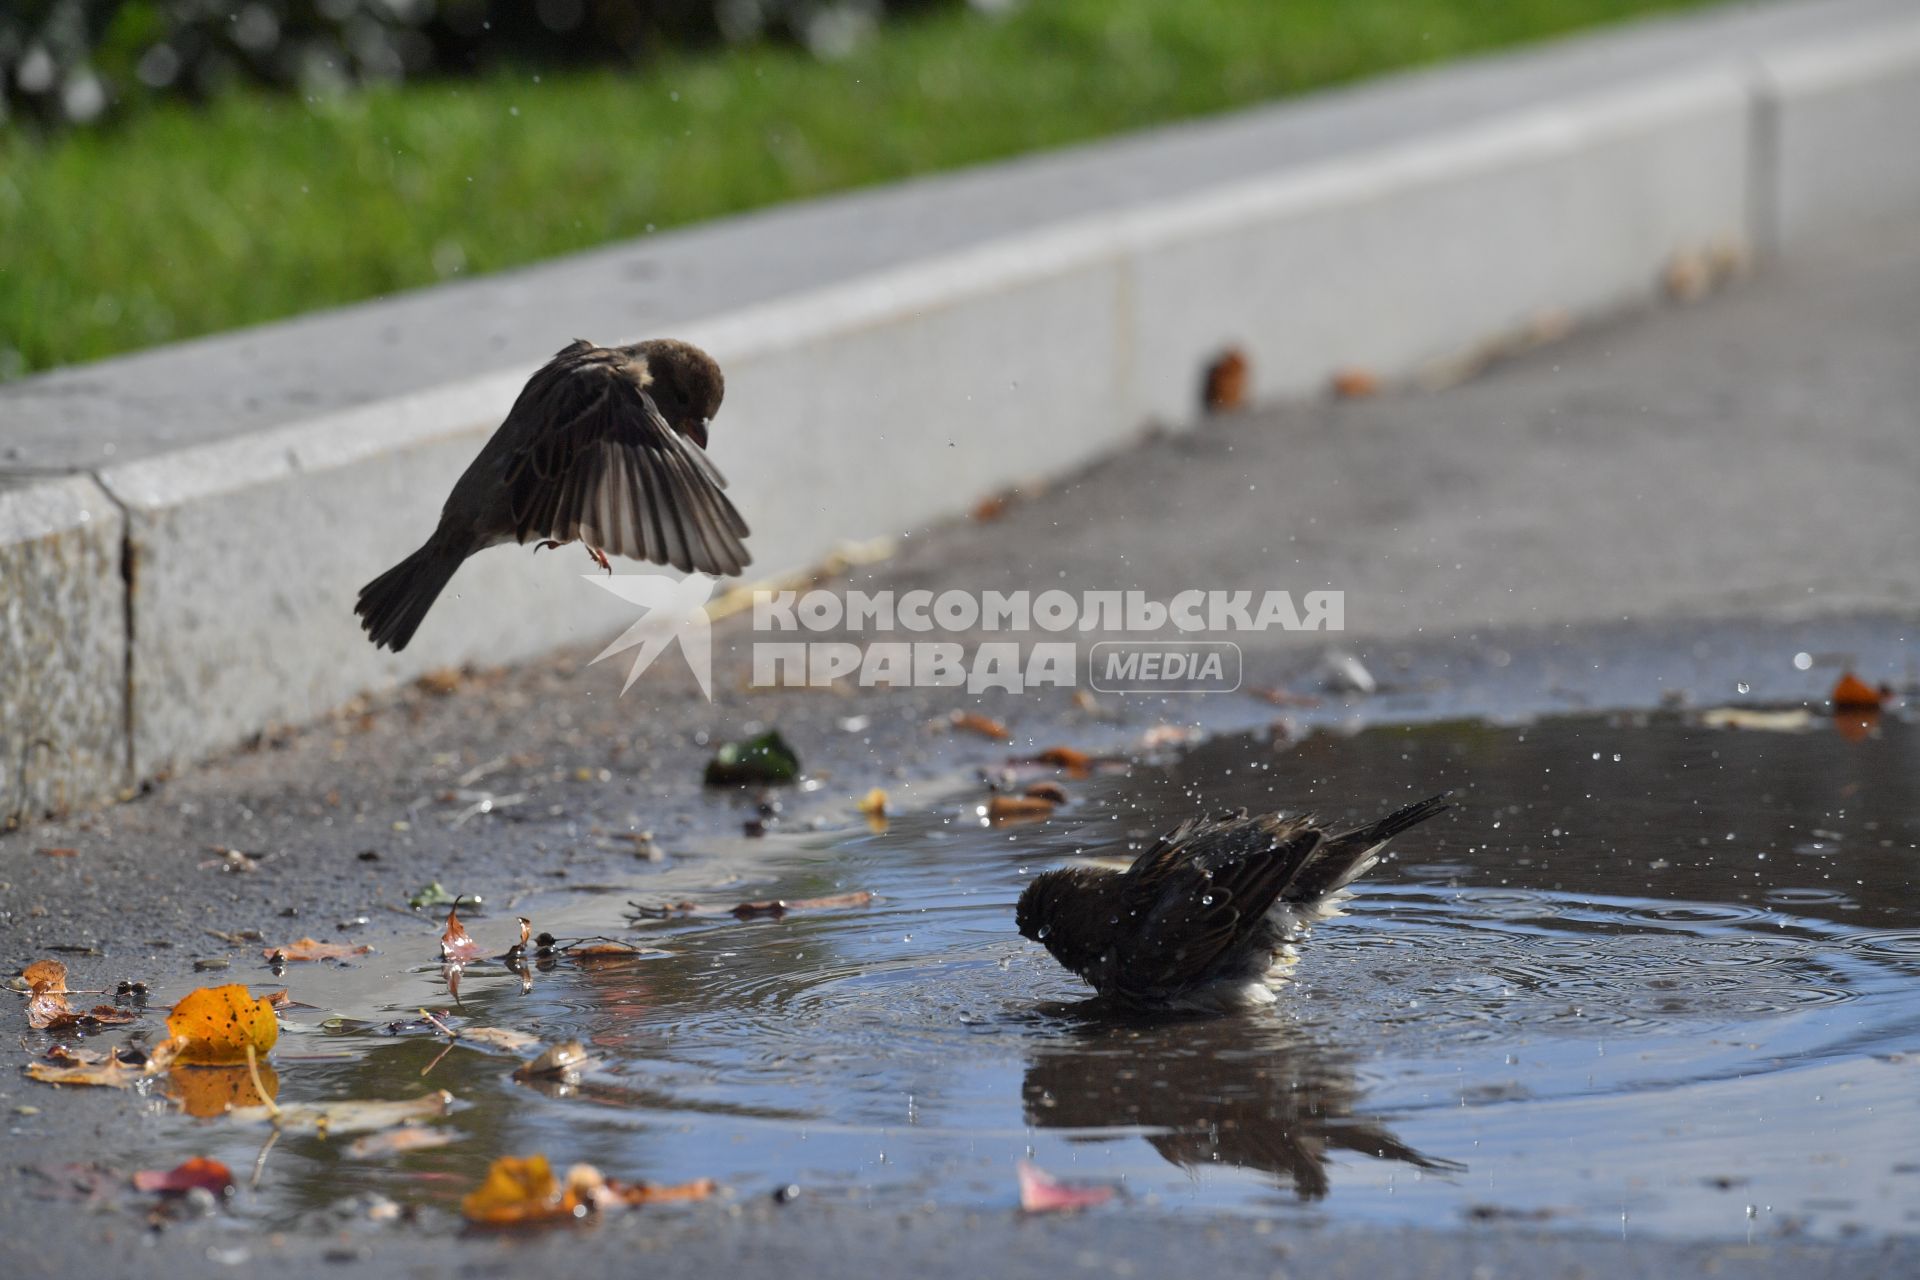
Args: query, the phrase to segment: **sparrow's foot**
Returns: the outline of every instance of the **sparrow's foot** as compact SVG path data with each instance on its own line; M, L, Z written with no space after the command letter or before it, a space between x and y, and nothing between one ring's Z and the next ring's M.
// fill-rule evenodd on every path
M612 569L609 559L603 551L589 544L583 544L594 562L608 574L612 575Z
M554 549L567 544L558 540L548 539L537 543L534 547L535 553L544 549Z

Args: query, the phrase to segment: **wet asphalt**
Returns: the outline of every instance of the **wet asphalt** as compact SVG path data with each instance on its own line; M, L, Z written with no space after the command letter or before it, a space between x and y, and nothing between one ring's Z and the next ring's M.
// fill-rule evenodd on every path
M1247 635L1240 693L1077 701L1069 691L746 689L747 618L719 623L712 703L671 656L621 697L622 660L590 666L584 649L511 670L465 672L375 697L150 789L130 803L0 834L0 962L9 974L48 954L66 961L76 988L140 979L159 992L224 980L276 985L260 950L304 934L432 955L439 913L405 906L426 883L484 896L496 916L531 894L626 892L698 858L701 842L760 821L784 832L849 823L853 799L880 785L904 803L968 788L976 772L1049 745L1136 754L1165 723L1200 732L1473 715L1509 718L1580 709L1820 700L1843 664L1900 687L1920 678L1920 363L1920 227L1897 227L1769 268L1702 304L1657 307L1501 363L1461 385L1228 414L1014 496L995 518L903 532L890 557L839 572L839 586L1141 590L1163 599L1186 588L1345 590L1348 632ZM1920 1269L1913 1241L1698 1243L1550 1235L1524 1223L1467 1223L1450 1232L1298 1228L1127 1211L1033 1222L1006 1214L883 1211L807 1197L779 1207L751 1188L721 1202L531 1237L414 1238L404 1228L245 1239L205 1222L151 1229L135 1196L76 1201L48 1171L79 1163L116 1167L114 1133L131 1100L110 1090L52 1091L17 1074L46 1038L19 1027L1 1046L0 1268L10 1275L213 1272L491 1274L620 1267L664 1274L914 1270L936 1275L1165 1272L1196 1256L1240 1272L1285 1275L1899 1275ZM813 785L764 796L701 787L701 766L717 741L774 725L798 748ZM1382 686L1369 697L1325 686L1322 661L1332 646L1357 655ZM1013 741L997 744L946 723L955 708L1003 719ZM1279 706L1255 688L1319 699ZM630 837L653 832L654 861Z

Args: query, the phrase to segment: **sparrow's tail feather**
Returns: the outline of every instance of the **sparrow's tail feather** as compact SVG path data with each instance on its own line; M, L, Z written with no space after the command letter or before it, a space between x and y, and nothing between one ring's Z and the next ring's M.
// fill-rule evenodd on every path
M399 652L404 649L437 598L466 557L431 541L362 588L355 609L374 644Z
M1443 794L1406 806L1372 824L1324 840L1317 854L1289 883L1283 895L1285 901L1310 904L1340 890L1376 865L1387 842L1395 836L1449 808L1448 793Z

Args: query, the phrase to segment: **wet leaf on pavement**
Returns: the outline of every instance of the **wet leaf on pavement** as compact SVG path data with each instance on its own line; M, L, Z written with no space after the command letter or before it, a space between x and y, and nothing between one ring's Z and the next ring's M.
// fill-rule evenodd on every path
M233 1178L228 1166L209 1158L195 1156L168 1170L142 1170L132 1174L133 1185L138 1191L166 1195L182 1195L196 1188L203 1189L217 1196L223 1195L233 1187Z
M174 1060L183 1065L229 1065L247 1062L249 1048L263 1058L277 1042L279 1028L271 999L253 997L244 985L231 984L212 988L198 988L181 1000L169 1014L167 1025L177 1051Z
M140 1014L101 1003L86 1011L73 1008L67 1000L66 969L59 961L43 960L27 966L22 976L29 988L27 1011L28 1026L37 1030L60 1030L121 1025L135 1021Z
M450 963L463 963L480 956L481 946L468 932L457 917L458 899L449 908L446 925L440 940L442 961Z
M263 948L262 955L272 963L336 961L371 954L371 946L364 944L354 945L322 942L310 937L303 937L283 946Z
M325 1136L372 1132L446 1115L454 1099L452 1093L442 1090L413 1099L397 1101L379 1100L349 1100L318 1104L299 1104L281 1107L267 1106L236 1108L229 1113L231 1119L240 1124L269 1124L283 1132Z
M996 741L1005 742L1010 735L1004 723L978 713L955 710L949 714L948 721L953 729L973 733Z

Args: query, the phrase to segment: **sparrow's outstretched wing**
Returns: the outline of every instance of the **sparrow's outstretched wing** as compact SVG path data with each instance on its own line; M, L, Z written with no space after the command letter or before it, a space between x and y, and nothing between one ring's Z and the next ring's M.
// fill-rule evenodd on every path
M513 443L503 467L516 540L580 541L612 553L716 576L737 575L751 560L742 542L749 528L724 492L725 479L699 446L672 429L646 389L646 359L627 352L576 341L529 380L499 433Z
M1189 820L1159 840L1127 872L1123 903L1135 926L1121 931L1113 970L1129 994L1146 996L1208 979L1247 944L1286 885L1314 853L1323 835L1308 819L1266 815L1250 818L1242 812Z

